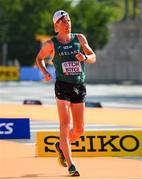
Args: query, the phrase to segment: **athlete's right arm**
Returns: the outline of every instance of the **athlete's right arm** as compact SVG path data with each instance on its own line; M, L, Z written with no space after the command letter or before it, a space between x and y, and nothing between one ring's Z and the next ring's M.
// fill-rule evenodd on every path
M44 75L44 79L47 81L51 80L51 75L47 72L46 68L43 63L43 62L45 58L50 56L51 59L53 59L54 55L54 45L52 41L53 40L50 40L48 41L43 45L36 58L36 63L43 74Z

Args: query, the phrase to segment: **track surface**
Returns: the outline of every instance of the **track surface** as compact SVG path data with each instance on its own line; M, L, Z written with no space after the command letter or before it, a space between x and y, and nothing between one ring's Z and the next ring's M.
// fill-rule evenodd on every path
M35 157L35 149L34 138L33 141L28 143L20 141L0 141L0 179L52 179L72 179L68 174L67 169L60 167L58 163L56 158L43 158ZM81 176L75 179L115 179L142 179L142 158L138 157L123 158L115 157L94 157L90 158L73 158L80 172ZM116 109L111 108L94 109L86 108L85 114L86 128L92 127L105 129L112 128L142 128L142 110ZM43 126L44 122L47 126L43 127L48 129L55 126L55 129L58 129L58 118L56 108L55 106L42 106L18 105L8 104L6 105L0 105L0 117L27 117L31 119L31 128L34 134L37 130L42 130Z

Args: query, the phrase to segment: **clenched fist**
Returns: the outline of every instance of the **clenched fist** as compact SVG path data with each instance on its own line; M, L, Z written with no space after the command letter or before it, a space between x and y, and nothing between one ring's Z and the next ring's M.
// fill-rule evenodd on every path
M44 74L44 80L46 81L50 81L51 80L51 76L48 72Z
M81 52L75 55L75 57L80 61L86 61L86 56L82 53Z

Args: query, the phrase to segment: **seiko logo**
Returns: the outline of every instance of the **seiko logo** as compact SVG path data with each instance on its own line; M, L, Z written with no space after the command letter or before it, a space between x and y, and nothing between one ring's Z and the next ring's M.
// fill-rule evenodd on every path
M12 134L13 132L13 127L14 123L0 123L0 135L6 134L9 135L7 134Z
M136 151L139 148L140 144L139 139L133 135L128 135L120 136L122 137L115 135L109 136L105 136L101 135L103 136L81 136L79 141L72 143L72 152L105 152L109 151L114 152L122 152L120 151L132 152ZM44 138L45 148L45 152L55 152L55 150L53 147L54 143L60 138L56 136L48 136ZM87 143L86 142L90 143L89 144L89 146L87 147L81 144ZM133 145L128 145L127 141L131 141ZM98 146L99 143L99 148Z

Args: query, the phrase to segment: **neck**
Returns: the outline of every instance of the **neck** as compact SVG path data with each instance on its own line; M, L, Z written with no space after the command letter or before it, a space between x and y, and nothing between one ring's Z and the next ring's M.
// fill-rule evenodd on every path
M60 33L58 33L57 38L60 42L65 43L67 43L71 41L71 33L64 34Z

